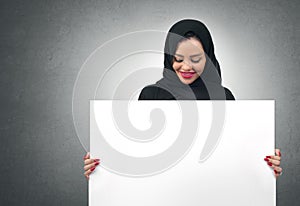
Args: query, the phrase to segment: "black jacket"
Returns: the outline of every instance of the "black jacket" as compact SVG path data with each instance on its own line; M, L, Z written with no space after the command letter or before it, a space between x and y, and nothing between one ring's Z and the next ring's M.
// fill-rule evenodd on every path
M149 85L143 88L139 96L139 100L176 100L176 98L170 93L164 89L159 87L155 86L155 84L151 84L153 85ZM225 92L226 96L226 100L235 100L234 96L233 95L230 90L224 87ZM204 100L210 100L210 98L204 98L206 99L201 99Z

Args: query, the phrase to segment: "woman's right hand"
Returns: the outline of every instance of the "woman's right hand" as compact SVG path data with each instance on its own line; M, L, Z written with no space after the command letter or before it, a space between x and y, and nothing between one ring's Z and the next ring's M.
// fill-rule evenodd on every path
M90 154L88 151L87 154L83 157L84 161L84 176L85 176L87 180L89 180L89 176L95 169L100 163L100 159L92 159L90 158Z

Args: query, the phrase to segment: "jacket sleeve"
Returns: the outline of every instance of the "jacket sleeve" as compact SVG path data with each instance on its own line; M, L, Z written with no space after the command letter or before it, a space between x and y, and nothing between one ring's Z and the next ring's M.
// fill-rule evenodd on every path
M235 100L235 98L231 91L228 89L224 87L226 96L226 100Z
M149 85L149 86L144 87L141 92L139 96L138 100L155 100L156 95L158 88L154 86Z

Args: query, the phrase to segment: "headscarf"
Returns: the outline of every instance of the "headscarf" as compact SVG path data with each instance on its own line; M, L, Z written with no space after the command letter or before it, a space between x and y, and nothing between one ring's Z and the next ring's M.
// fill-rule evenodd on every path
M221 86L221 73L219 64L215 56L214 51L214 47L211 36L206 26L201 22L196 20L190 19L184 19L174 24L170 29L167 35L165 43L164 54L164 63L163 78L156 82L155 86L160 87L166 90L174 96L178 100L196 100L200 99L213 100L226 100L225 88ZM206 57L206 62L203 73L195 81L188 85L181 82L173 68L173 58L175 54L177 47L178 43L187 38L183 37L189 32L193 32L196 36L201 41Z

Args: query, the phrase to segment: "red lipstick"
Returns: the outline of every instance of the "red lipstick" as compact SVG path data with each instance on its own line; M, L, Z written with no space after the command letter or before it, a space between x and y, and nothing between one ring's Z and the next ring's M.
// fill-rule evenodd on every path
M195 74L197 72L180 72L181 76L184 78L192 78Z

